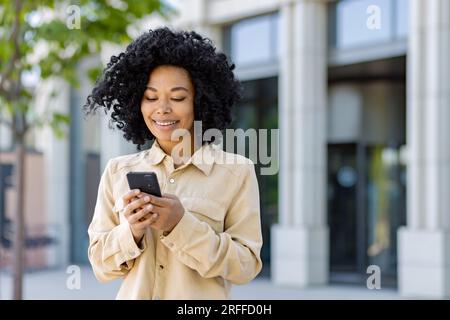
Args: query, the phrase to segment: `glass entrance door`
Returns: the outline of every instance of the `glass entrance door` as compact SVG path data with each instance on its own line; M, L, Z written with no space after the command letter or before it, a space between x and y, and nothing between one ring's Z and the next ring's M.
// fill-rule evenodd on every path
M328 222L330 230L330 261L331 281L340 282L349 282L365 284L368 277L367 268L372 265L380 267L382 285L395 285L397 270L397 229L406 223L406 191L405 156L406 117L405 88L404 82L383 80L360 83L348 82L344 84L335 84L331 90L330 98L328 160Z
M386 283L395 284L397 262L397 230L399 226L406 224L406 170L404 158L405 150L405 146L395 147L387 147L380 145L366 146L367 164L367 169L366 173L367 177L366 190L367 199L366 203L367 225L367 264L379 266Z
M328 221L330 233L330 257L331 271L345 272L348 273L357 271L357 221L357 185L358 179L356 151L356 144L337 144L328 146L328 199L329 217Z

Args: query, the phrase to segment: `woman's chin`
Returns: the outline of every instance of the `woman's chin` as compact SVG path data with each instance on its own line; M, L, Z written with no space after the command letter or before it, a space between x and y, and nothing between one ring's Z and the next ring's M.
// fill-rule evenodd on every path
M177 141L171 139L171 136L172 132L159 133L159 131L157 134L153 133L153 134L160 143L173 143Z
M158 128L153 128L150 130L154 137L155 136L158 141L163 142L177 142L177 139L172 139L172 135L177 129L182 130L189 134L189 130L185 129L178 128L174 128L170 130L158 130ZM175 137L179 138L181 136L179 135L184 136L184 133L182 131L176 132Z

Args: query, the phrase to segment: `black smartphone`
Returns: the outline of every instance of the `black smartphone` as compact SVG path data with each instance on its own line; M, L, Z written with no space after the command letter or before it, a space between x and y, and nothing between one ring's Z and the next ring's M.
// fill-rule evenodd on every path
M134 189L138 189L142 192L160 197L161 197L161 193L160 188L156 174L153 172L130 172L126 174L130 190Z

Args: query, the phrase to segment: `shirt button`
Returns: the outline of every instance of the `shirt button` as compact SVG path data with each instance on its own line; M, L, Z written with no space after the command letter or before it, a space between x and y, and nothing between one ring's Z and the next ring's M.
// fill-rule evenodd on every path
M164 235L160 234L162 235L159 236L162 241L164 239Z
M161 270L165 268L164 267L163 265L159 265L159 267Z
M169 181L172 185L175 181L173 178L170 178Z

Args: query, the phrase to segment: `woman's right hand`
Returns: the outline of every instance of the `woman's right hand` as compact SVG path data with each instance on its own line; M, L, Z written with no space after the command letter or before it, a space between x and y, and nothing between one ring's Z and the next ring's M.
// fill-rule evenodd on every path
M130 226L136 244L139 244L143 237L147 228L157 219L157 214L152 212L153 206L150 202L150 197L143 194L138 190L131 190L122 196L124 207L124 215L128 222Z

